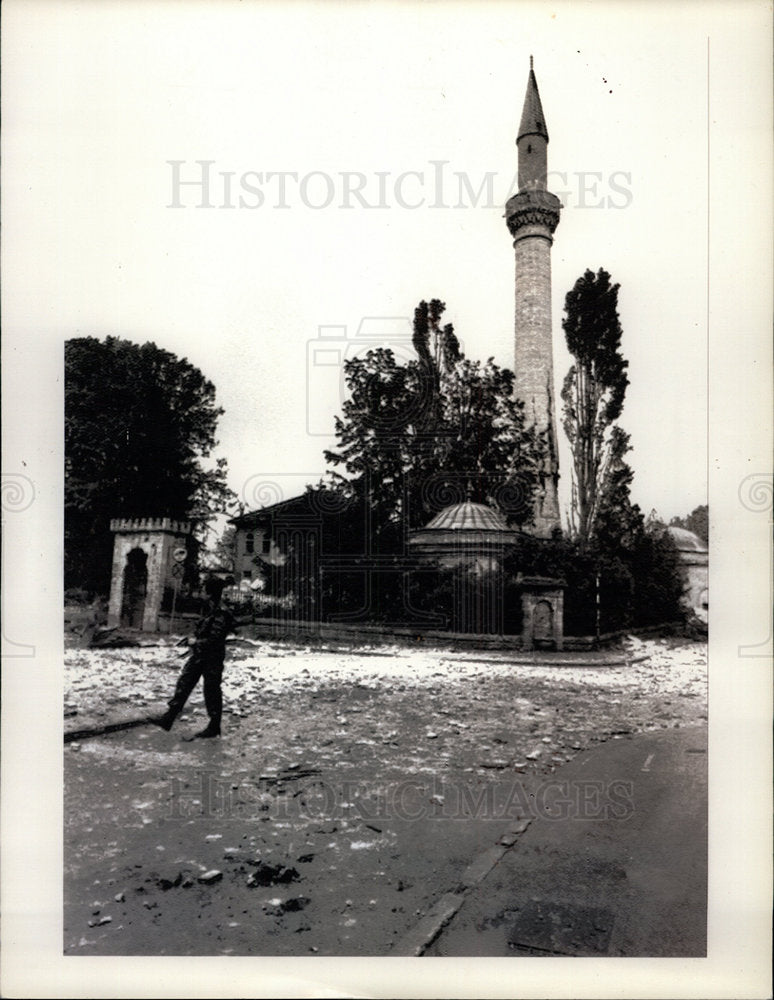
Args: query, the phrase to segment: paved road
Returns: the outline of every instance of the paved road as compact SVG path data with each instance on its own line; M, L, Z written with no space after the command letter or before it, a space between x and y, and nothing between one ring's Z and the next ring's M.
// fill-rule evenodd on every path
M439 956L702 956L706 954L707 792L706 728L691 728L611 741L562 767L533 799L534 822L481 883L467 894L461 908L424 954Z

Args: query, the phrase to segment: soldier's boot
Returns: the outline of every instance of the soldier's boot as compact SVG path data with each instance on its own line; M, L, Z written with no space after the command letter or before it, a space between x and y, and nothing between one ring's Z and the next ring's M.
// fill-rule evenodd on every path
M145 720L150 723L158 726L167 731L171 730L173 724L177 714L171 710L166 711L168 712L158 716L148 715Z
M221 736L220 720L220 716L211 716L208 725L202 730L193 735L192 739L201 738L212 738Z

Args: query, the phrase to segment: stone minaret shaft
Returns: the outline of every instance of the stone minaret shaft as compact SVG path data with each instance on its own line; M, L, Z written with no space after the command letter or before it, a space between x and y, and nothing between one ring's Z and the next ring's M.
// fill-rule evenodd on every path
M531 65L517 142L519 192L507 201L506 216L508 228L514 240L515 260L515 396L524 402L527 423L545 432L548 450L535 507L533 533L541 537L549 537L554 529L560 527L558 492L559 471L553 372L551 300L551 254L552 236L559 222L561 204L558 198L546 190L547 146L549 139L531 60Z

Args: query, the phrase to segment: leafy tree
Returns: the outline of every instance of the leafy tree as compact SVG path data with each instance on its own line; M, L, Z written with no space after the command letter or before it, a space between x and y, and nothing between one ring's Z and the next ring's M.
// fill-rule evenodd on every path
M212 550L212 556L217 566L234 572L236 565L236 528L232 525L227 525L220 536L216 541Z
M573 494L572 515L574 531L584 544L593 536L601 509L610 490L615 488L622 468L623 456L629 449L628 436L613 425L621 413L628 381L626 371L628 364L619 351L622 332L617 309L619 285L612 285L608 273L601 268L596 275L588 269L566 296L563 324L568 349L575 359L564 381L561 395L563 400L563 423L573 458Z
M232 494L225 483L226 461L218 458L209 468L203 462L216 446L215 432L218 418L224 412L215 404L215 388L196 367L151 343L140 345L122 339L85 337L65 342L65 586L78 586L95 593L105 593L109 586L113 539L108 525L112 517L166 516L193 521L200 538L211 516L224 509Z
M646 626L684 618L685 610L681 605L686 579L675 544L671 536L661 525L653 524L638 533L632 553L631 566L637 593L637 625Z
M513 398L513 374L496 366L491 358L484 363L465 358L451 324L440 326L445 304L437 300L420 303L415 312L413 342L418 358L405 362L398 361L391 349L379 348L344 363L349 396L343 405L343 417L336 419L337 450L325 451L326 459L340 470L333 473L334 482L364 503L371 523L370 538L373 552L387 553L401 550L405 531L422 526L445 505L468 498L497 505L514 525L528 522L545 442L531 429L526 429L522 404Z
M693 532L701 538L707 545L709 541L709 526L708 505L704 504L698 506L689 514L685 517L673 517L670 522L670 526L680 527Z

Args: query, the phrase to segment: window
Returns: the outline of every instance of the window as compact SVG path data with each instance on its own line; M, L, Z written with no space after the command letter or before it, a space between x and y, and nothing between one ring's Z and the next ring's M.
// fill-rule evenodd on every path
M251 570L243 570L243 579L250 581L252 573Z
M250 531L246 536L245 549L246 553L254 553L254 534Z
M271 546L271 542L267 533L262 536L262 554L269 554Z

